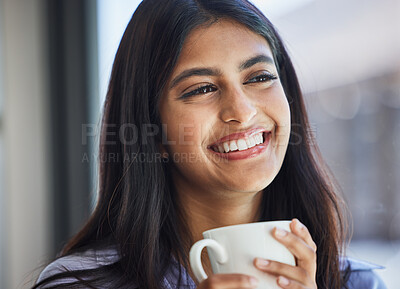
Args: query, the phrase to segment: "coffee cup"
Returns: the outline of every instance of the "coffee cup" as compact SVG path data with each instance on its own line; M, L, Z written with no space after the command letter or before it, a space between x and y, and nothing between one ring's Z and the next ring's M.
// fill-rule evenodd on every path
M238 273L245 274L256 277L259 281L257 289L276 289L280 288L276 282L276 277L261 271L254 266L254 259L258 257L295 266L295 259L292 253L282 244L275 239L270 232L276 227L290 232L290 221L269 221L267 222L261 222L235 225L217 228L203 232L204 239L195 243L191 248L189 256L191 268L196 279L200 282L208 278L203 268L201 260L201 252L206 246L212 268L213 274L229 274Z

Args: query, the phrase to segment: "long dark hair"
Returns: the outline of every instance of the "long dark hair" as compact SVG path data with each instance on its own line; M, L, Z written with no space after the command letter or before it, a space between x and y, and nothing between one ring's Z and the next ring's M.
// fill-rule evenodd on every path
M282 84L290 105L292 125L291 138L281 170L271 184L264 190L260 221L297 218L307 226L318 247L317 274L316 279L318 288L341 288L339 265L339 254L344 241L344 228L340 202L335 193L336 189L309 132L310 128L301 92L294 68L279 36L271 23L256 7L246 0L144 0L138 7L126 29L116 55L104 108L99 154L107 161L100 161L98 202L95 210L86 225L63 249L61 256L69 255L92 248L101 248L114 245L120 256L118 262L95 269L61 273L39 283L37 287L50 281L74 275L79 281L75 283L94 287L106 284L114 288L126 288L134 284L139 288L162 288L162 280L173 256L188 269L187 248L192 240L185 234L187 228L182 210L176 200L174 186L170 176L168 163L163 163L158 145L161 138L161 126L158 108L158 103L165 84L177 61L186 38L193 29L201 25L209 25L221 19L232 19L266 38L271 48ZM116 134L106 133L111 126L115 126ZM134 125L134 129L120 129L127 124ZM120 157L111 161L106 157L113 154Z

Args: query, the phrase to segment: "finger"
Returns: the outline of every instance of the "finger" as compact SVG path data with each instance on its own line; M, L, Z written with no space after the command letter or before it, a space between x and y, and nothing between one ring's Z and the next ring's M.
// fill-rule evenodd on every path
M311 233L310 235L309 231L305 225L301 223L298 219L294 218L290 224L290 229L291 227L292 232L298 236L315 251L317 251L317 247L315 243L312 238Z
M316 253L313 248L312 248L304 241L299 237L293 233L277 228L273 229L273 236L290 250L293 255L297 258L297 262L299 266L306 267L312 266L312 269L316 264Z
M246 288L244 289L251 288L256 288L258 284L258 280L251 276L240 274L215 274L210 276L210 277L199 284L198 289L231 289Z
M279 276L277 279L277 284L282 288L294 289L298 289L313 288L311 287L306 287L304 286L300 283L296 281L288 279L283 276Z
M312 282L309 273L303 268L297 266L293 266L275 261L267 260L259 258L255 258L254 264L260 271L277 276L281 275L289 279L297 281L303 284L307 284Z

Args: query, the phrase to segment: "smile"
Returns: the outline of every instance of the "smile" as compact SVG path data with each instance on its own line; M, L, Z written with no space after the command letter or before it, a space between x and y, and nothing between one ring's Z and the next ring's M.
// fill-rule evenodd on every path
M222 144L216 145L211 146L211 149L216 152L225 153L227 153L239 150L240 151L246 150L263 143L264 141L263 133L259 133L245 138L223 142Z
M254 157L264 152L267 148L270 140L271 132L263 129L253 129L243 133L238 133L232 134L223 138L209 146L208 145L208 150L213 154L226 159L231 160L240 160Z

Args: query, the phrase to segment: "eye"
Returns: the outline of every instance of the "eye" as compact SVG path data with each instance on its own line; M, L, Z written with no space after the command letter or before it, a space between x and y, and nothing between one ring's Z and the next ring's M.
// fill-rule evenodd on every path
M244 84L255 83L262 82L266 82L277 79L277 78L278 77L271 73L263 73L259 75L258 75L243 83Z
M180 98L183 99L197 95L201 95L216 91L218 89L213 85L205 85L207 86L202 86L196 89L182 95Z

